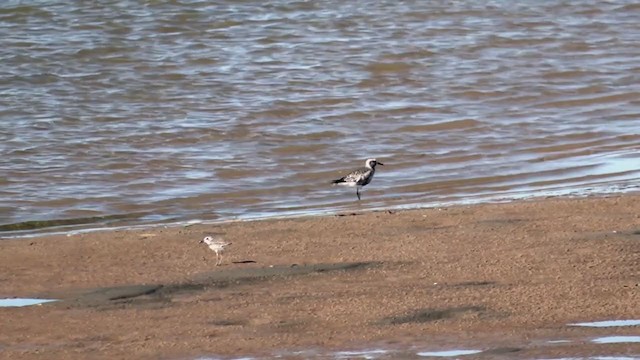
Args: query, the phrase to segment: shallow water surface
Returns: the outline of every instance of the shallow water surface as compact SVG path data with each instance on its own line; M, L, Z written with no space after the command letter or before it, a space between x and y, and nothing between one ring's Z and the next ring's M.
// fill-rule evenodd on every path
M11 0L0 2L0 74L0 232L16 235L51 227L69 228L158 223L193 219L218 220L321 213L359 209L432 206L548 195L576 195L637 190L640 179L640 65L640 7L635 1L555 0L534 2L510 1L381 1L375 0L309 2L293 0L241 1L178 1L24 2ZM363 164L366 157L376 157L384 163L358 203L353 189L331 187L330 181Z
M636 326L640 326L640 320L610 320L608 321L587 322L581 323L577 323L569 324L570 326L593 327L597 328L602 327L615 327Z
M596 338L592 340L593 343L602 344L606 344L629 343L640 343L640 336L605 336L607 337L602 337Z
M589 357L577 357L565 358L543 359L546 360L640 360L640 357L626 356L593 356Z
M59 301L54 299L46 299L24 298L9 298L5 299L0 299L0 307L20 307L38 305L50 302Z
M342 351L335 353L335 359L375 359L390 352L390 351L379 349L373 350L351 351Z
M224 359L235 360L254 360L278 358L295 360L302 359L333 360L350 359L389 360L409 359L436 358L473 359L479 356L482 358L491 358L501 353L490 350L486 353L482 350L472 350L456 349L437 351L416 351L412 349L377 349L373 350L347 351L327 352L319 350L312 350L288 352L279 352L266 357L199 357L194 360L220 360ZM640 356L627 355L623 356L608 355L594 356L556 357L533 357L518 352L519 355L504 358L512 358L517 359L521 358L547 360L640 360ZM535 350L539 355L539 349ZM524 351L526 349L517 349Z
M477 354L482 352L482 350L464 350L461 349L457 350L436 351L424 352L418 352L417 355L421 357L455 357L469 355Z

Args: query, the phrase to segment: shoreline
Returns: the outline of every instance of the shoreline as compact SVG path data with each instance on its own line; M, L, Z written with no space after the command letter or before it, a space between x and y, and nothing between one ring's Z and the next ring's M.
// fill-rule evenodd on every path
M196 224L209 225L213 226L236 222L245 222L310 218L330 216L341 216L341 214L357 212L358 215L372 212L395 211L393 212L449 208L463 206L472 206L519 202L538 201L557 198L562 199L576 199L631 195L640 194L638 187L630 184L617 184L615 189L595 188L570 188L562 190L537 191L533 193L526 192L518 196L514 193L509 196L504 194L495 194L483 197L479 197L470 201L454 201L436 202L425 204L399 204L390 206L374 207L363 209L349 209L317 210L309 212L275 215L250 216L240 215L228 218L216 219L194 218L186 220L127 224L111 226L107 224L83 227L92 224L87 219L125 219L132 214L109 214L91 218L36 220L0 225L0 227L20 227L25 224L34 223L70 223L67 225L36 227L32 229L0 231L0 241L8 239L24 239L47 236L67 235L71 236L86 233L105 231L131 231L160 228L187 227Z
M566 324L604 320L640 320L640 193L576 198L555 198L397 211L367 211L353 215L314 216L169 227L4 239L0 243L0 297L47 297L63 301L22 308L1 308L0 357L29 359L70 357L191 359L201 356L271 356L280 351L342 351L382 348L393 350L483 347L480 357L531 358L542 356L640 355L640 343L596 344L591 341L602 335L637 336L638 326L599 329L571 327ZM233 243L225 255L223 266L214 267L215 254L198 242L204 234L221 233ZM568 339L569 343L545 343Z

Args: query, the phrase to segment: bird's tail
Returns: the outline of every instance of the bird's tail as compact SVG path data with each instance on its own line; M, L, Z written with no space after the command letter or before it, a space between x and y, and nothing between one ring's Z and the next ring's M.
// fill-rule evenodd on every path
M334 180L330 183L334 184L337 184L345 182L344 179L345 178L339 178L341 179Z

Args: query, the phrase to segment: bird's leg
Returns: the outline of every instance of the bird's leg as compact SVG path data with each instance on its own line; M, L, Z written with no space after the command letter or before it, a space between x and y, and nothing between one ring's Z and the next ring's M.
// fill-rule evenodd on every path
M220 264L220 256L218 252L216 252L216 266L219 266Z
M356 187L356 193L359 201L360 199L361 201L361 196L359 191L359 187Z

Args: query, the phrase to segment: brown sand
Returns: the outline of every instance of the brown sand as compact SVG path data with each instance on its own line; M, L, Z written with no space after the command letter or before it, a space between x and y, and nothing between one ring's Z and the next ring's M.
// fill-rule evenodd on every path
M118 358L191 359L200 356L272 356L282 351L328 351L379 348L401 351L397 358L413 358L418 350L475 348L487 350L478 358L527 358L565 356L631 354L640 355L640 343L602 345L589 342L594 337L610 335L640 335L640 327L596 329L566 326L574 322L619 319L640 319L640 195L629 195L604 198L558 199L435 209L251 222L128 231L116 231L0 241L0 297L56 297L65 301L39 306L0 309L0 359ZM215 267L215 254L197 241L209 233L223 233L233 244L225 255L223 266ZM548 340L571 339L571 343L549 344Z

